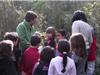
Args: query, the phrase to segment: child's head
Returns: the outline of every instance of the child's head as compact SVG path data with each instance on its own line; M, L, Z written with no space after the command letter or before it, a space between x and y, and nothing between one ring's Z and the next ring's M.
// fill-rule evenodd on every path
M60 41L59 39L58 46L58 51L61 53L65 52L69 52L70 48L70 46L69 42L65 39L61 39Z
M58 50L61 54L63 58L63 62L62 60L63 65L63 69L61 71L63 74L66 70L66 68L65 68L67 64L67 54L70 50L70 46L69 42L65 39L61 39L58 43Z
M54 27L48 27L46 30L46 34L47 40L51 40L55 38L56 34L56 31Z
M41 37L41 33L37 31L33 34L40 37Z
M53 57L54 59L55 53L54 52L54 48L53 48L49 46L45 46L42 51L40 55L40 61L44 62L44 63L49 65L50 62Z
M17 33L15 32L6 32L4 36L4 40L11 40L14 44L14 46L18 46L19 42L19 37Z
M64 29L61 29L57 31L57 37L56 37L59 42L60 39L64 39L66 37L66 33Z
M34 46L39 46L39 45L41 42L41 38L39 36L35 35L34 34L31 38L31 45Z
M10 57L12 55L13 49L13 42L9 40L4 40L0 42L0 56L3 57Z
M85 41L83 35L81 33L76 33L74 34L70 37L70 44L71 44L71 48L73 51L75 50L76 53L79 53L77 52L79 50L83 51L86 50ZM76 50L77 50L77 51ZM83 52L82 52L83 53Z

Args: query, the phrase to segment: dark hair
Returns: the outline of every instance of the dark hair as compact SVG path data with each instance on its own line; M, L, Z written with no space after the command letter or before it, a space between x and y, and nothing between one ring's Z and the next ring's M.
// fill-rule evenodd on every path
M19 37L17 33L15 32L6 32L4 36L4 40L10 40L14 42L15 41L18 39L19 39Z
M85 53L86 49L86 46L84 38L82 34L81 33L78 33L74 34L70 37L71 47L72 50L77 49L77 50L81 50L82 51L82 55L86 55L86 51ZM77 51L76 53L78 53ZM79 54L80 54L80 53L79 52Z
M37 14L36 13L32 11L28 11L26 14L25 19L27 22L31 22L30 21L35 19L36 17L37 19Z
M87 22L87 19L84 12L80 10L76 10L78 11L75 11L72 19L72 24L74 21L81 20L85 22Z
M8 40L3 40L5 41L1 41L0 44L0 56L3 57L10 57L12 53L13 49L12 51L13 47L13 45L12 41Z
M18 47L19 45L20 39L17 32L6 32L4 35L4 40L11 40L13 42L18 41L17 45L15 46Z
M55 54L54 52L54 48L53 48L49 46L45 46L42 51L40 55L40 62L41 60L44 64L48 64L48 66L52 58L54 58Z
M62 36L66 37L66 31L63 29L61 29L56 32L60 33Z
M56 44L55 40L51 40L48 44L47 40L44 44L44 46L50 46L54 48L56 48Z
M35 35L34 34L31 38L31 45L34 46L39 45L37 44L41 43L41 38L39 36Z
M54 27L49 27L46 29L46 33L51 33L52 35L52 39L55 39L56 35L56 31Z
M63 73L67 70L65 68L67 64L67 54L70 50L70 46L69 42L65 39L61 39L58 43L58 50L62 55L63 53L63 68L61 72Z

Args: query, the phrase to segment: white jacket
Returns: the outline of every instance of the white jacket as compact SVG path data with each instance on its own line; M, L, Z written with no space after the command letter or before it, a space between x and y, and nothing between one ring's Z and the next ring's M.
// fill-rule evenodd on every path
M62 57L60 56L58 56L56 57L51 60L48 72L48 75L76 75L76 69L74 61L70 58L68 56L67 59L66 72L63 73L61 72L63 68Z
M81 20L76 20L78 21L74 21L72 25L72 34L77 33L82 33L84 36L86 41L89 41L87 42L92 43L93 39L92 38L92 32L93 28L87 23Z

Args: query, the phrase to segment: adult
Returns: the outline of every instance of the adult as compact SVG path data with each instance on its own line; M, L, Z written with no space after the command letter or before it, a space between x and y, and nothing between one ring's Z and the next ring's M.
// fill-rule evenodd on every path
M77 10L76 12L75 10L72 20L72 34L77 33L82 33L84 35L86 46L87 55L88 55L90 51L90 47L93 41L92 34L92 30L93 30L92 26L91 26L88 24L86 16L84 12L79 10ZM86 65L89 67L87 67L88 71L87 73L91 73L91 67L92 66L88 66L91 64ZM93 74L89 74L91 75Z
M87 19L84 13L85 12L83 12L79 10L77 10L76 12L75 10L72 20L72 34L77 33L82 33L85 37L86 43L87 41L90 45L92 42L92 26L89 25L87 21Z
M31 11L27 11L26 15L24 20L20 23L19 24L16 29L17 32L19 36L21 41L19 42L21 42L20 45L20 46L23 52L26 48L28 48L30 44L30 40L32 35L32 33L33 35L36 30L34 27L35 22L36 24L37 14L35 12Z
M76 12L75 10L72 20L72 34L77 33L82 33L84 36L86 43L86 47L89 48L89 47L92 42L92 27L88 24L87 19L84 12L79 10L77 10Z

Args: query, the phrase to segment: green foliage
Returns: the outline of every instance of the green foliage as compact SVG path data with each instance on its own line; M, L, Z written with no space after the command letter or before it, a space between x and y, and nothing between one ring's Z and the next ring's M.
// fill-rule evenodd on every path
M37 27L41 29L38 29L43 31L49 26L53 26L57 29L61 29L62 28L66 29L66 31L71 32L71 20L73 12L78 9L82 8L82 7L84 4L84 2L78 1L80 2L76 2L70 1L72 2L64 1L41 1L35 0L37 1L33 1L33 3L32 10L37 12L39 16L38 17L38 22L39 20L38 26L40 27Z
M22 1L6 0L2 0L4 1L0 1L0 16L1 14L0 19L0 39L4 38L3 37L3 34L7 31L15 31L16 27L23 19L26 13L26 11L31 10L35 11L38 15L38 19L36 20L39 21L35 24L37 24L37 30L41 31L39 32L44 32L47 27L49 26L53 26L57 29L63 28L67 31L71 33L71 21L73 14L74 11L78 10L82 10L86 13L88 20L89 24L90 24L94 27L96 28L97 43L99 43L98 46L100 49L100 2L98 1L44 1L40 0L30 1ZM98 66L100 61L99 58L100 58L99 54L100 52L99 48L97 51L96 74L99 75L100 70L100 66Z
M99 16L100 12L99 9L100 11L100 3L99 3L95 1L91 2L88 2L83 8L83 9L86 13L88 17L88 21L89 20L92 25L93 23L93 26L99 26L100 22L99 20L100 18L100 14Z
M95 75L100 75L100 65L99 67L100 63L100 58L99 60L100 56L100 48L99 50L100 46L100 2L96 1L92 1L94 2L89 2L84 5L83 9L86 13L87 14L89 23L94 27L95 27L96 31L97 42L98 50L97 48L97 53L96 66Z

